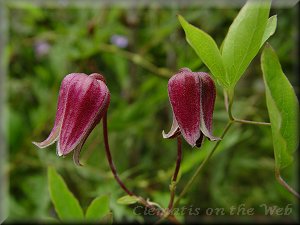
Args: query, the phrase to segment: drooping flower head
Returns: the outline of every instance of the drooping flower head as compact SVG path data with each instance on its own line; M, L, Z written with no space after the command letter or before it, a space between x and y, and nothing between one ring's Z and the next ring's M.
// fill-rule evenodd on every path
M54 126L48 138L44 141L39 143L33 141L33 143L40 148L44 148L52 144L57 140L57 152L58 156L64 156L74 150L73 160L79 166L79 155L82 147L87 138L96 125L99 123L104 114L107 110L110 102L110 93L105 83L105 79L102 75L95 73L88 75L81 73L73 73L66 76L63 80L60 89L58 100L58 104Z
M212 123L214 106L216 94L215 85L209 74L202 72L193 72L187 68L181 68L178 73L171 77L168 83L168 93L173 112L173 123L171 129L167 135L163 130L163 138L174 138L181 134L182 134L186 141L193 147L195 146L200 147L205 136L212 141L219 140L219 138L212 136Z

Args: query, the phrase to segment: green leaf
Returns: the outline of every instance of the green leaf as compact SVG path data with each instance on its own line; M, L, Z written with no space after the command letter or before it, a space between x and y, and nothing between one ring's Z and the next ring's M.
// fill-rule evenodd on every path
M118 199L117 202L117 203L127 205L133 204L139 201L139 198L137 196L133 196L127 195L125 196L124 196Z
M80 206L78 201L71 192L68 188L62 177L56 172L54 168L50 167L48 169L48 182L50 194L51 199L54 205L54 206L59 218L64 221L70 221L81 220L84 218L82 209Z
M268 20L264 34L262 39L261 46L268 40L270 36L272 36L275 32L277 24L277 16L275 15L271 17Z
M264 49L261 59L261 63L263 74L266 90L266 94L267 106L271 123L271 127L274 147L275 163L277 169L281 169L291 164L293 160L293 154L298 145L298 119L299 105L293 88L284 74L277 56L275 52L269 44Z
M85 217L87 220L98 221L98 222L108 214L110 213L109 201L109 197L107 196L100 196L102 197L98 197L92 201L87 210L86 213Z
M226 73L220 52L213 38L203 31L192 25L187 22L183 17L179 15L178 18L185 32L187 41L197 54L203 62L209 69L211 72L213 77L218 83L224 87L228 87L228 83L226 79Z
M223 44L222 53L222 57L227 74L229 80L230 88L233 89L237 82L245 71L248 66L252 60L258 52L260 48L267 23L270 7L270 1L248 1L245 5L241 10L231 25L228 32Z

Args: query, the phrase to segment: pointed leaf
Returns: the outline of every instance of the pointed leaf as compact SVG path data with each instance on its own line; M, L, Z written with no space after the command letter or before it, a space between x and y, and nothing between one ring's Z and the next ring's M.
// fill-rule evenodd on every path
M118 199L117 202L117 203L127 205L133 204L138 202L139 200L140 199L136 196L133 196L128 195L124 196Z
M226 79L226 73L220 52L213 38L203 31L192 25L187 22L183 17L179 15L178 18L185 32L187 41L195 51L202 61L208 67L211 72L213 77L218 83L224 87L228 87L228 83Z
M228 77L230 86L231 88L235 88L234 87L252 60L256 55L260 48L267 23L270 7L270 1L248 1L243 8L242 8L230 27L226 37L223 44L222 52L222 56Z
M100 196L102 197L98 197L92 201L88 208L86 212L85 218L90 221L98 222L108 214L110 213L109 202L109 197L107 196Z
M261 59L263 75L266 89L266 94L267 106L269 113L271 123L275 160L275 164L278 169L281 169L291 164L293 160L293 154L298 145L298 119L299 105L293 88L284 74L276 54L271 46L267 45L264 50Z
M272 36L275 32L277 25L277 16L275 15L271 17L268 20L264 34L262 39L261 46L268 40L270 36Z
M62 177L56 172L54 168L50 167L48 169L48 182L50 194L51 199L54 205L54 206L59 218L64 221L71 221L82 220L83 218L83 212L80 206L78 201L70 191L67 186Z

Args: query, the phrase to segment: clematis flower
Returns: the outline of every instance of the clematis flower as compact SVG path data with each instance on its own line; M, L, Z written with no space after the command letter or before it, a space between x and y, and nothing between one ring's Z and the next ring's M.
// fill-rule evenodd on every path
M167 134L163 131L163 138L174 138L181 134L182 134L186 141L193 147L195 146L200 147L205 136L212 141L220 140L219 138L212 136L212 123L214 106L216 94L215 85L209 74L202 72L193 72L187 68L183 68L168 81L168 93L173 112L173 121L171 129Z
M60 88L56 117L53 129L47 139L42 142L32 142L40 148L44 148L52 144L57 141L57 156L64 156L74 150L73 158L76 165L80 165L79 160L79 155L83 145L91 132L100 121L104 114L107 110L110 102L110 93L105 83L105 79L102 75L95 73L88 75L81 73L73 73L66 76L63 80Z

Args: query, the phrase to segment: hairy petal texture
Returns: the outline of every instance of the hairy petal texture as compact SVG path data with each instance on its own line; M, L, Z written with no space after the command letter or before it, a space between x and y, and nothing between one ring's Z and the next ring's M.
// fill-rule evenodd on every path
M74 162L78 165L80 165L79 160L79 156L81 149L87 138L96 125L99 123L104 114L107 110L110 102L110 93L105 83L105 79L102 75L94 73L89 76L82 73L73 73L66 76L62 82L59 95L57 111L54 126L48 138L44 141L40 143L32 142L42 149L57 141L57 154L60 156L65 155L74 150L74 156L73 154Z
M200 147L205 137L207 137L211 140L219 140L219 138L215 137L211 134L212 128L213 113L216 94L215 84L208 74L203 72L193 72L187 68L183 68L168 81L168 92L173 114L173 121L171 129L167 134L163 131L163 138L173 138L177 136L181 133L187 142L193 147L195 146Z
M199 88L201 84L198 76L196 76L188 70L182 70L181 72L171 78L169 82L169 89L168 87L169 96L173 111L181 132L183 136L189 144L193 147L195 146L196 142L200 137L200 129L199 131L200 123L200 92Z
M201 87L200 91L201 95L200 109L201 107L200 120L201 120L200 124L200 128L204 135L213 141L220 140L220 138L216 137L215 137L211 134L212 130L213 113L214 109L215 100L216 94L216 90L214 82L211 78L207 73L199 72L201 73L197 73L201 82Z
M65 112L62 124L61 131L58 144L58 155L66 155L71 151L82 141L84 137L89 135L88 131L90 130L94 123L100 123L101 116L99 120L99 115L103 114L103 111L107 109L107 101L109 97L108 90L104 82L82 75L78 75L79 79L74 82L70 85L69 90L67 97L67 102L65 108Z

